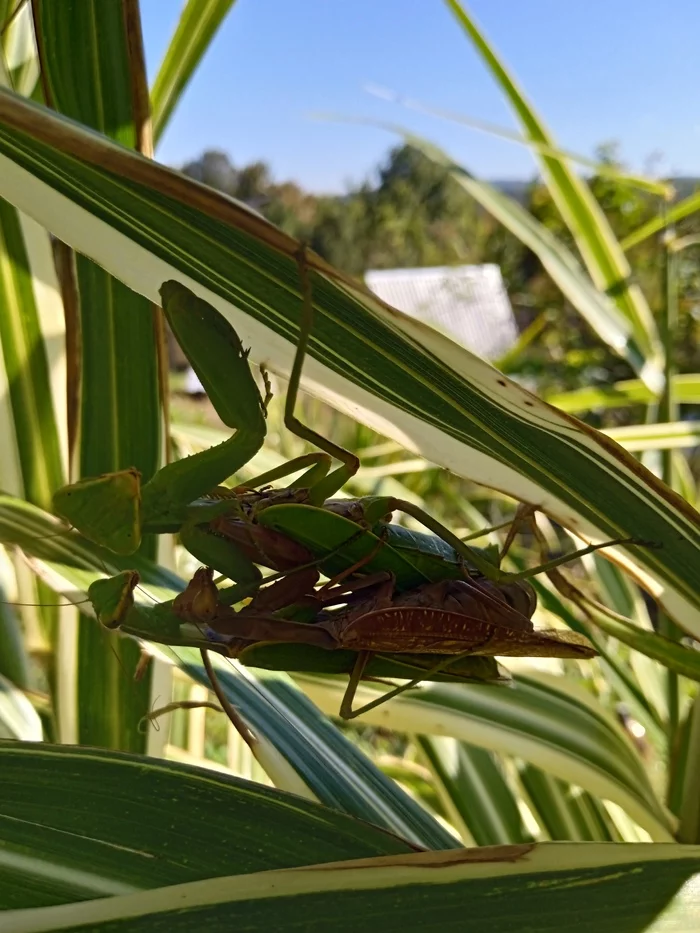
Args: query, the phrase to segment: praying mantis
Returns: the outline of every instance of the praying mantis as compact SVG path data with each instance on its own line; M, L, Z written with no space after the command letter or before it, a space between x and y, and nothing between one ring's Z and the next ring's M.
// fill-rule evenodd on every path
M56 491L54 510L89 539L123 556L136 552L145 533L179 532L182 543L201 563L234 582L232 586L216 591L214 614L208 619L183 608L183 600L156 606L145 621L133 602L134 576L124 575L94 583L89 594L98 617L106 625L183 644L183 623L209 626L257 623L256 636L246 640L238 655L247 663L255 664L266 651L303 645L307 655L315 648L326 654L329 645L314 641L328 621L324 615L296 616L305 596L313 599L315 582L289 592L286 606L235 612L231 607L261 591L263 565L283 576L307 567L320 569L333 579L383 573L391 582L392 601L406 615L405 599L440 581L486 581L504 597L494 611L512 610L529 622L537 600L527 577L602 546L593 546L516 575L501 570L495 550L472 548L426 512L391 496L338 501L332 498L360 467L356 457L299 422L293 413L314 313L308 271L302 254L299 265L303 288L301 328L285 404L286 427L319 449L251 480L245 487L230 491L220 485L252 458L264 443L270 387L263 373L265 393L261 393L251 371L247 354L234 330L216 310L176 281L161 286L162 305L168 321L223 422L236 432L222 444L165 466L144 486L133 468L84 480ZM446 657L431 666L408 656L432 653L412 651L396 630L378 649L348 644L342 627L334 630L332 651L346 654L342 667L355 679L374 672L368 653L388 659L393 670L407 663L425 679L443 676L448 663L468 677L498 681L501 672L493 659L469 657L473 650L434 652ZM417 534L390 522L393 511L401 510L421 522L433 534ZM571 656L553 637L531 647L534 653ZM368 610L363 625L345 620L355 632L370 625L385 626L386 618ZM431 606L413 605L409 616L413 627L426 623ZM266 484L306 469L291 487L270 490ZM265 618L274 638L260 638ZM489 637L503 649L504 638ZM477 617L462 613L463 620L479 621ZM341 464L331 471L333 457Z
M529 616L517 611L501 589L484 580L448 579L423 585L397 595L394 576L386 572L371 574L346 583L327 585L305 599L313 605L315 616L312 625L275 617L254 603L237 613L220 604L210 569L202 567L176 601L175 611L183 618L198 622L205 620L220 640L227 644L232 655L245 660L245 651L261 642L300 644L328 651L347 650L357 652L339 713L344 720L355 718L453 665L457 661L481 657L542 655L583 659L593 657L596 652L586 638L572 632L536 631ZM354 695L371 659L379 652L407 655L426 664L427 669L382 697L353 710Z

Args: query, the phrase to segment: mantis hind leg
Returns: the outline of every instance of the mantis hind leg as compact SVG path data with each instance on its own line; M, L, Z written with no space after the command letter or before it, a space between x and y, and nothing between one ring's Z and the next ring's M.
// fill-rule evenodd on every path
M301 280L302 306L300 320L300 331L286 398L284 420L288 430L341 461L341 466L314 484L309 491L311 504L320 505L342 487L346 481L358 471L360 464L356 456L300 422L294 414L300 383L301 373L309 342L313 319L313 301L310 275L305 250L302 246L298 256L299 275Z
M541 573L549 574L561 565L572 562L598 550L619 545L633 545L645 547L655 547L653 543L630 537L613 539L595 544L588 545L575 551L547 560L547 550L542 533L535 520L536 508L526 505L520 505L516 513L512 528L507 537L501 557L513 541L515 534L524 529L530 530L539 546L540 562L537 566L515 573L503 574L510 580L526 579Z
M356 711L352 710L352 705L363 674L366 667L374 652L366 651L359 651L343 697L340 708L340 717L346 720L352 719L367 710L368 706L363 707Z
M363 672L370 657L365 659L358 673L357 671L361 660L359 655L341 704L340 715L345 720L353 719L385 703L399 695L415 687L435 674L445 670L453 664L473 654L474 648L468 651L460 653L443 660L407 683L399 685L387 693L369 702L360 708L353 710L352 703ZM370 652L360 652L371 657Z

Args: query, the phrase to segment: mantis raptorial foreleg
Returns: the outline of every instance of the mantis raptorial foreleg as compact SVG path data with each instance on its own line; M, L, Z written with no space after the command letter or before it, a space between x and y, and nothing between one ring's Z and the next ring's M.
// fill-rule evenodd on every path
M210 305L176 282L165 282L161 288L162 303L167 319L222 421L236 433L221 444L165 466L148 482L141 487L139 472L131 469L83 480L58 490L54 497L54 510L91 540L120 554L130 554L137 550L144 532L177 531L187 519L187 505L211 490L241 468L261 447L266 433L265 404L249 366L248 355L230 324Z

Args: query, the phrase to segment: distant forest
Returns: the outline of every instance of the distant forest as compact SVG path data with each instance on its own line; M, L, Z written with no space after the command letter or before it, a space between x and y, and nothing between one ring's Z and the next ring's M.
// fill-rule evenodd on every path
M246 203L289 234L304 241L329 262L344 271L361 277L367 269L406 268L442 265L494 263L500 266L521 330L531 326L542 332L534 347L517 362L521 371L535 375L541 388L565 389L580 384L582 370L589 383L632 377L627 365L607 351L546 275L537 257L482 209L442 168L410 146L399 146L391 150L376 172L376 178L338 196L318 195L304 190L293 181L279 182L273 179L268 165L261 161L237 167L224 152L209 151L181 168L187 175ZM617 236L622 238L659 212L658 199L606 175L589 178L589 184ZM681 268L678 361L680 371L700 370L700 283L697 255L691 255ZM492 182L504 193L516 199L575 251L575 246L545 186L538 180ZM633 273L656 310L664 299L659 238L650 238L630 252ZM698 188L700 179L681 178L673 180L679 199ZM598 160L617 165L615 146L606 146L598 152ZM700 221L693 216L683 221L680 233L700 232ZM556 325L541 328L534 321Z

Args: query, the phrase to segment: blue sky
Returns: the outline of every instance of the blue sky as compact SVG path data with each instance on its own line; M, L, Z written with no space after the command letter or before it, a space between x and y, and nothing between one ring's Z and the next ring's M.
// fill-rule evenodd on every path
M516 126L498 89L442 0L237 0L187 90L159 147L158 158L177 167L208 148L223 149L238 166L259 158L269 162L276 180L292 179L315 192L340 191L371 174L396 137L376 128L311 121L310 113L331 112L402 123L439 144L469 169L487 178L527 178L534 172L531 157L523 148L410 110L367 94L366 85L389 87L402 95L510 127ZM635 170L643 170L652 153L664 154L655 169L663 174L700 174L700 54L700 1L686 0L471 0L468 6L561 145L591 156L599 143L617 139L623 159ZM149 76L153 77L177 21L182 0L140 0Z

